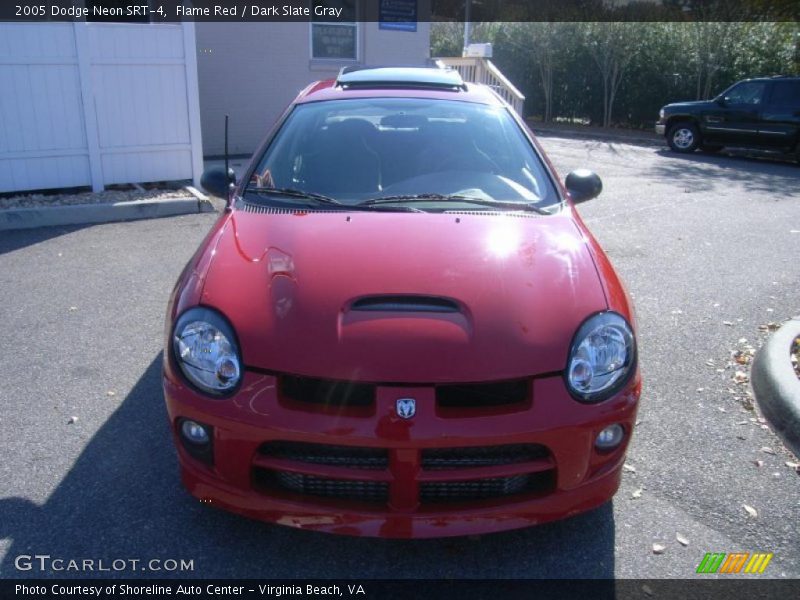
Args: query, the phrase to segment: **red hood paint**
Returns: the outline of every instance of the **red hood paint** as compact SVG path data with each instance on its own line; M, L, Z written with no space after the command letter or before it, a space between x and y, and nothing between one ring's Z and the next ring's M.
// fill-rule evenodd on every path
M322 378L401 383L499 380L560 371L565 367L569 343L581 321L608 306L584 237L567 209L559 215L545 217L462 214L303 212L280 214L262 214L234 211L224 229L207 273L201 303L219 309L229 318L238 334L244 362L248 367ZM461 313L382 313L349 311L350 304L359 297L384 294L416 294L453 298L462 308Z

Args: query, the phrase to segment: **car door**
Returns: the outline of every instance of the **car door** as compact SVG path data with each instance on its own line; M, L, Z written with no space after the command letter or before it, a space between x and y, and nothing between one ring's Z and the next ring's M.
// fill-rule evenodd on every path
M785 80L774 80L762 113L762 121L758 131L765 145L778 149L789 150L796 146L800 137L800 79L789 79Z
M704 123L703 132L705 140L727 145L740 145L745 146L760 145L758 132L762 106L766 88L766 81L744 81L730 88L715 100L713 105L705 114L703 118Z

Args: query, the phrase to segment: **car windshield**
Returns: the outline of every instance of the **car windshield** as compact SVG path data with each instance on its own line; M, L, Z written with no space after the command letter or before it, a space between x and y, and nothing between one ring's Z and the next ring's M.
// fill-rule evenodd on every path
M259 162L245 190L245 196L258 196L258 202L275 203L309 202L330 207L339 204L386 209L394 205L416 211L526 209L541 211L558 206L560 201L539 157L518 125L505 108L458 101L405 98L358 98L296 105Z

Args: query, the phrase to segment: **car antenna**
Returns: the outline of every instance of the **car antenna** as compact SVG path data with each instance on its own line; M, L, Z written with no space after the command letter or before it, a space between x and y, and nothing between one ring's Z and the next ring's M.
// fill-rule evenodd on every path
M229 116L228 114L225 115L224 132L224 162L225 174L230 184L229 158L228 145L228 128Z

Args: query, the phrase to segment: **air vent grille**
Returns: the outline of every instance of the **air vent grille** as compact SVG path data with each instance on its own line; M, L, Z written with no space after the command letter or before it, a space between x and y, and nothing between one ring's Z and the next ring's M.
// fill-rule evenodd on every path
M431 296L403 295L383 295L360 298L351 305L351 310L358 311L403 312L455 313L460 311L458 304L454 301L446 298Z

